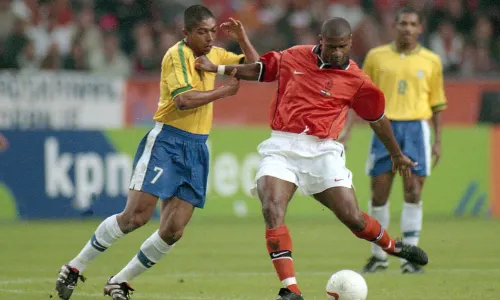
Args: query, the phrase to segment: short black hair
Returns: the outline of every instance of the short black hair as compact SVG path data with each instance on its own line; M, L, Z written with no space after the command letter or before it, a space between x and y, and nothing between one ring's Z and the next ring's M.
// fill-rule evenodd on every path
M422 13L419 11L411 7L407 6L401 8L396 12L395 19L396 17L395 21L398 22L399 22L400 16L403 14L416 14L418 18L419 23L422 23L423 19Z
M341 37L352 34L351 27L348 21L343 18L337 17L335 17L328 20L324 21L322 25L321 32L322 37L326 38L335 37Z
M209 9L204 6L200 5L192 5L185 10L184 15L184 27L189 31L193 30L201 21L210 18L215 18L213 14Z

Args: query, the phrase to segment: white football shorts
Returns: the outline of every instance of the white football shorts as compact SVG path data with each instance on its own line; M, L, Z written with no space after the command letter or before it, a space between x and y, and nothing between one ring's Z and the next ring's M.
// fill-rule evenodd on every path
M352 173L345 167L345 152L342 144L330 139L323 139L303 133L299 134L276 131L272 131L270 138L258 145L258 152L261 156L261 160L259 168L256 175L256 181L263 176L270 176L293 183L297 186L304 195L311 195L319 193L329 188L338 186L352 188ZM256 184L251 192L253 196L257 196Z

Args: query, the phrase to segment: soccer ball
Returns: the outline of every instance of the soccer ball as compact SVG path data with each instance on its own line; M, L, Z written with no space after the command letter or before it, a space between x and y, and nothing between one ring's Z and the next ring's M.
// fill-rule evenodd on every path
M349 270L341 270L331 276L326 286L326 293L329 300L365 300L367 296L368 288L365 280L359 273Z

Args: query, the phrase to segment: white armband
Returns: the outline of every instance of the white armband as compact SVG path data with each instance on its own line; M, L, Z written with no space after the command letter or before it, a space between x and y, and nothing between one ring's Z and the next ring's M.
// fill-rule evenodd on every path
M217 74L224 75L225 75L225 70L226 66L224 65L218 65L217 70Z

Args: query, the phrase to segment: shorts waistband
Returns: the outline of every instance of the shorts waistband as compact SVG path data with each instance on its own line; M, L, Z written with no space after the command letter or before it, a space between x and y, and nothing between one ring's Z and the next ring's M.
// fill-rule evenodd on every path
M178 128L159 122L156 122L155 127L157 127L161 128L161 131L164 132L168 133L168 135L177 137L181 139L190 140L198 142L206 142L208 138L208 135L202 134L196 134L182 130Z
M281 131L277 131L273 130L272 132L271 130L271 136L283 137L285 138L302 140L314 142L320 142L329 141L336 142L335 140L327 138L328 139L322 139L316 136L310 135L303 133L298 134L298 133L285 132Z

